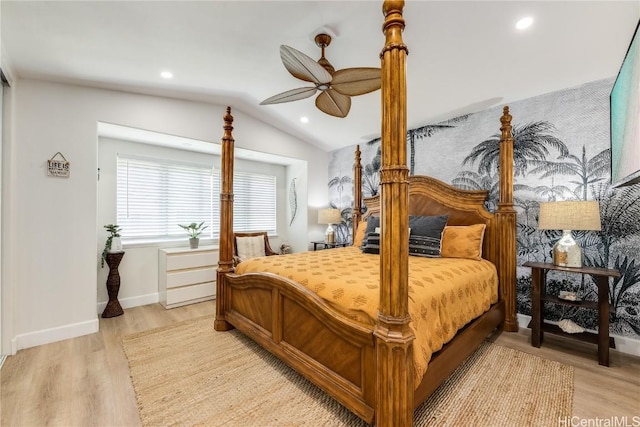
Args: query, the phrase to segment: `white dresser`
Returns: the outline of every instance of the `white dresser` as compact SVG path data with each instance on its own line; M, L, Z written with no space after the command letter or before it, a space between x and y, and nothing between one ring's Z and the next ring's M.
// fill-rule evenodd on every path
M201 246L197 249L191 249L187 247L159 249L159 270L158 274L160 303L167 309L207 300L214 299L216 290L216 272L219 255L218 246Z

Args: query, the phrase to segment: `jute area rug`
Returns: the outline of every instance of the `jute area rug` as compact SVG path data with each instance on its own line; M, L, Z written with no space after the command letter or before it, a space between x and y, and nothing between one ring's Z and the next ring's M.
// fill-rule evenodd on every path
M207 316L128 336L123 339L124 350L128 360L142 424L146 426L184 425L213 426L363 426L367 425L330 397L252 341L236 331L214 332L212 316ZM486 342L414 413L414 426L556 426L559 418L571 417L574 373L572 367Z

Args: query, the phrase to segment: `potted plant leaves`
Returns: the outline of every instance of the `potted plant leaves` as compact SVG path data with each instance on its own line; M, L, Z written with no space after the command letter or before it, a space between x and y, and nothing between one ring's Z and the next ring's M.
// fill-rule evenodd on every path
M102 253L101 262L101 267L104 267L104 264L107 254L113 252L122 252L122 244L120 238L120 227L115 224L109 224L104 226L109 234L105 243L105 246Z
M201 234L208 226L204 226L204 221L200 223L192 223L187 225L177 224L186 231L189 235L189 241L191 249L197 249L199 244L199 237Z

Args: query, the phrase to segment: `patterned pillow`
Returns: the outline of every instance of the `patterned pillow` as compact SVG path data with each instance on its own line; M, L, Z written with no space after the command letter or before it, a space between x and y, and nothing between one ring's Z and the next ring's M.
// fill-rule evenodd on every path
M466 226L446 226L443 232L441 255L443 257L476 259L478 260L482 258L483 237L486 227L485 223Z
M371 216L367 218L367 224L365 232L365 237L363 240L361 248L363 251L366 246L368 237L369 234L374 232L375 228L380 226L380 218L375 216Z
M366 243L362 250L364 252L362 253L379 254L380 250L380 234L373 232L367 234Z
M365 237L367 225L367 221L362 220L359 224L358 223L353 239L353 246L362 247L363 243Z
M442 234L448 219L446 214L441 216L410 216L409 221L409 225L411 232L409 239L409 255L427 257L439 257L441 252L441 244Z

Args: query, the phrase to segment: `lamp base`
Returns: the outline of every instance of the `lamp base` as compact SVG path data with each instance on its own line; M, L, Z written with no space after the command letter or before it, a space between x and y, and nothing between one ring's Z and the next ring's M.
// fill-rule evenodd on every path
M335 243L335 232L331 224L328 224L328 227L325 234L325 242L327 243L331 243L331 244Z
M562 238L553 246L553 264L558 266L567 267L578 268L582 267L582 253L581 249L577 243L573 238L570 230L564 230Z

